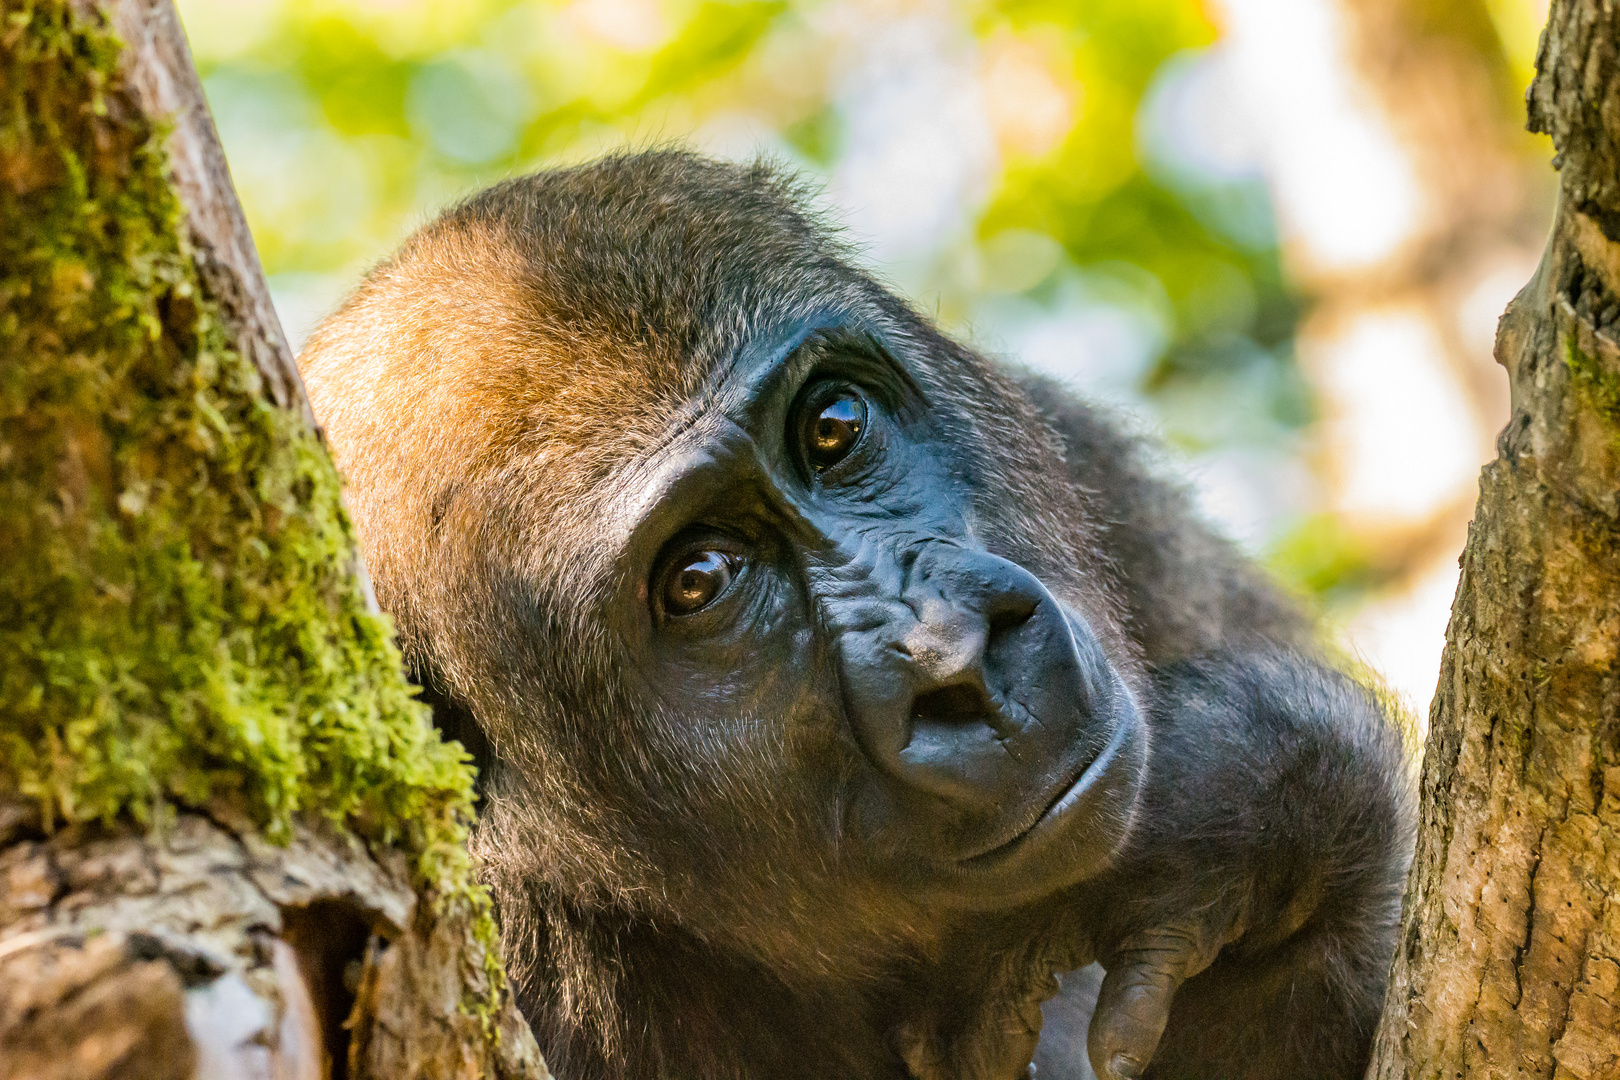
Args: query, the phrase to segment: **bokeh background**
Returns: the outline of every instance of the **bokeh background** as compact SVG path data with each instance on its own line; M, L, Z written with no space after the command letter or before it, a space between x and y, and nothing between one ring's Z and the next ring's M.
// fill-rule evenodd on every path
M1506 378L1489 357L1497 315L1533 270L1552 211L1550 145L1523 132L1523 104L1546 0L186 0L180 7L282 320L295 347L355 278L433 211L478 185L543 165L580 161L619 147L681 142L730 158L767 154L820 180L822 205L880 275L978 347L1052 373L1115 405L1139 429L1161 434L1208 516L1322 609L1341 641L1426 716L1478 473L1508 412Z

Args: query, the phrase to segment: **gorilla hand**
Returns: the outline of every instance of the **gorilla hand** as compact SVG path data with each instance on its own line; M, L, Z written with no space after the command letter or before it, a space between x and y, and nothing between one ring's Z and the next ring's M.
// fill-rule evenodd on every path
M1108 958L1107 970L1092 1019L1088 1040L1088 1051L1099 1080L1133 1080L1141 1075L1157 1048L1171 1014L1173 998L1184 982L1211 966L1222 947L1242 935L1236 927L1221 928L1219 917L1203 922L1189 922L1142 931L1122 941Z

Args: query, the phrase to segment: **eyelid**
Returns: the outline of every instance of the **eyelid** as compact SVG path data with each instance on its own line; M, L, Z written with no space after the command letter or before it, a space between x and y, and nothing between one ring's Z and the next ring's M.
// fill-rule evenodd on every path
M810 388L829 383L852 388L871 404L875 404L892 413L902 408L910 379L897 365L885 359L863 355L844 355L825 359L814 368L803 382L796 401L806 401Z
M892 390L904 394L918 391L914 381L887 344L881 332L857 318L822 327L807 336L794 351L812 361L798 378L801 386L820 377L844 378L867 387L886 399L892 397L891 389L872 385L878 383L894 383Z

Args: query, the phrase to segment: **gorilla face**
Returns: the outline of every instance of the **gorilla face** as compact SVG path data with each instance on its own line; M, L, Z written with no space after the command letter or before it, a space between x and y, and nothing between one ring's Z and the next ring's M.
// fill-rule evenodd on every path
M698 727L741 730L755 723L809 735L812 760L788 763L782 788L813 786L824 805L821 860L854 864L921 900L990 909L1035 898L1099 870L1129 827L1146 749L1145 730L1130 691L1083 614L1062 602L1031 571L992 551L975 533L977 463L952 450L925 384L873 335L833 324L749 343L700 407L702 417L637 466L648 482L650 508L634 525L621 563L627 570L610 618L626 642L643 696ZM693 733L677 728L672 753L686 753Z
M771 179L671 155L540 176L487 192L420 232L306 347L304 375L339 457L380 601L397 619L408 654L477 719L494 752L481 855L510 887L607 907L732 943L781 967L859 968L896 952L925 952L955 914L1020 905L1099 871L1129 831L1148 743L1135 703L1142 673L1121 623L1112 563L1091 532L1101 516L1071 482L1053 429L1032 419L1018 390L849 263Z

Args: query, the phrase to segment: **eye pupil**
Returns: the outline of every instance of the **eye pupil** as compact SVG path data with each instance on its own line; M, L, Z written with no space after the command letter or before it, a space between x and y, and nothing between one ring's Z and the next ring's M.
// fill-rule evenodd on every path
M830 467L845 458L858 442L866 424L867 410L864 400L853 391L845 390L808 411L805 438L806 453L811 465L818 470Z
M734 560L729 554L716 551L703 551L694 553L681 562L675 564L667 575L664 593L664 607L670 615L684 615L696 612L714 601L730 583L734 574Z

